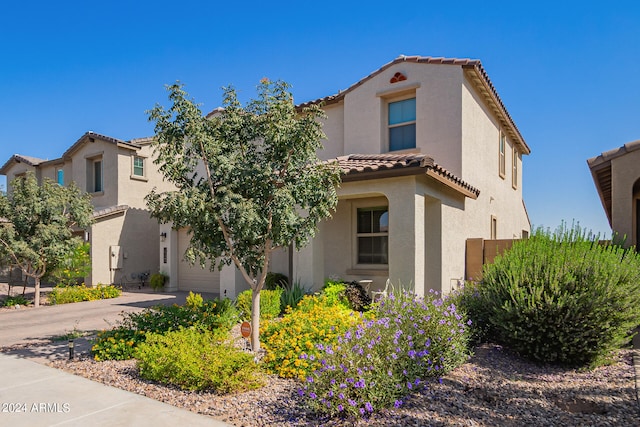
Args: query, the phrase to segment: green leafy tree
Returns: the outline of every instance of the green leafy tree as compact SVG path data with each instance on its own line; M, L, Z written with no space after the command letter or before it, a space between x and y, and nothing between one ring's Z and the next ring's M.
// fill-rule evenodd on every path
M293 243L300 249L314 235L319 221L330 216L337 202L336 187L340 181L337 165L320 162L316 154L324 137L319 120L325 115L317 104L297 111L287 84L263 79L258 87L258 96L242 107L233 88L224 88L223 109L207 119L178 83L167 87L172 106L166 109L159 105L149 112L150 120L155 122L155 143L156 162L167 180L175 184L178 191L159 193L154 191L147 196L147 202L153 216L165 222L171 221L175 227L187 227L191 234L190 246L185 255L186 259L204 266L207 260L217 260L217 266L235 264L252 290L251 343L255 352L259 349L260 292L264 285L272 252Z
M68 258L74 249L81 243L81 239L73 235L74 229L83 229L91 225L93 208L90 201L90 196L82 193L75 184L64 187L47 178L43 179L40 186L32 172L17 178L10 183L12 191L6 196L0 197L0 246L16 266L22 269L25 275L35 280L35 307L39 306L40 281L47 272L53 271L64 259Z

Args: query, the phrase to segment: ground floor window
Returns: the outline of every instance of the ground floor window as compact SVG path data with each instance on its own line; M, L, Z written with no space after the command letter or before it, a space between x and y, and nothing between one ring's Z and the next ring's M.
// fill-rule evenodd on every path
M388 264L388 232L389 220L387 207L373 207L371 208L359 208L357 211L357 240L358 264Z

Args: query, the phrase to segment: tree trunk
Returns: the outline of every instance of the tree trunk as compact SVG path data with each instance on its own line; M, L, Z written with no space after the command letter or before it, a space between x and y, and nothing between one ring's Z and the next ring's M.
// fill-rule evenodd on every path
M40 277L35 277L35 292L34 305L35 307L39 307L40 303Z
M254 353L260 350L259 330L260 322L260 291L252 288L252 303L251 326L251 346Z

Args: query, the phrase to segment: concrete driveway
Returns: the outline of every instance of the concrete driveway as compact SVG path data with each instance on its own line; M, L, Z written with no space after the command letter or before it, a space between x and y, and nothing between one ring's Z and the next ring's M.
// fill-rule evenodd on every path
M43 306L36 308L6 309L0 310L0 347L46 341L52 338L66 334L74 330L85 331L92 331L112 328L121 318L120 313L140 311L147 307L158 305L184 304L188 292L170 292L172 293L135 291L136 292L123 292L122 296L112 299L48 306ZM211 295L202 295L206 298L211 298Z

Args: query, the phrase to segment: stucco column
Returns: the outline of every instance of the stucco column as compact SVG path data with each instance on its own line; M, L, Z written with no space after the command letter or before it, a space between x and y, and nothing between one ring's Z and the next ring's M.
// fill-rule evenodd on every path
M417 194L416 185L398 185L393 191L385 194L389 202L389 277L396 286L399 282L405 287L412 286L416 294L425 295L425 203L423 194Z
M293 278L289 279L293 282L299 280L302 286L316 290L320 290L324 283L324 272L325 268L324 263L324 244L323 239L324 235L323 230L324 226L324 222L318 223L318 231L313 239L304 247L299 250L294 252L293 257Z
M234 264L224 265L220 272L220 298L226 298L235 299L238 293L236 286L236 273L237 269Z
M178 263L179 259L178 248L178 232L172 228L172 224L160 224L160 236L167 236L165 237L160 237L159 262L159 271L169 276L169 281L165 285L165 291L178 291Z

